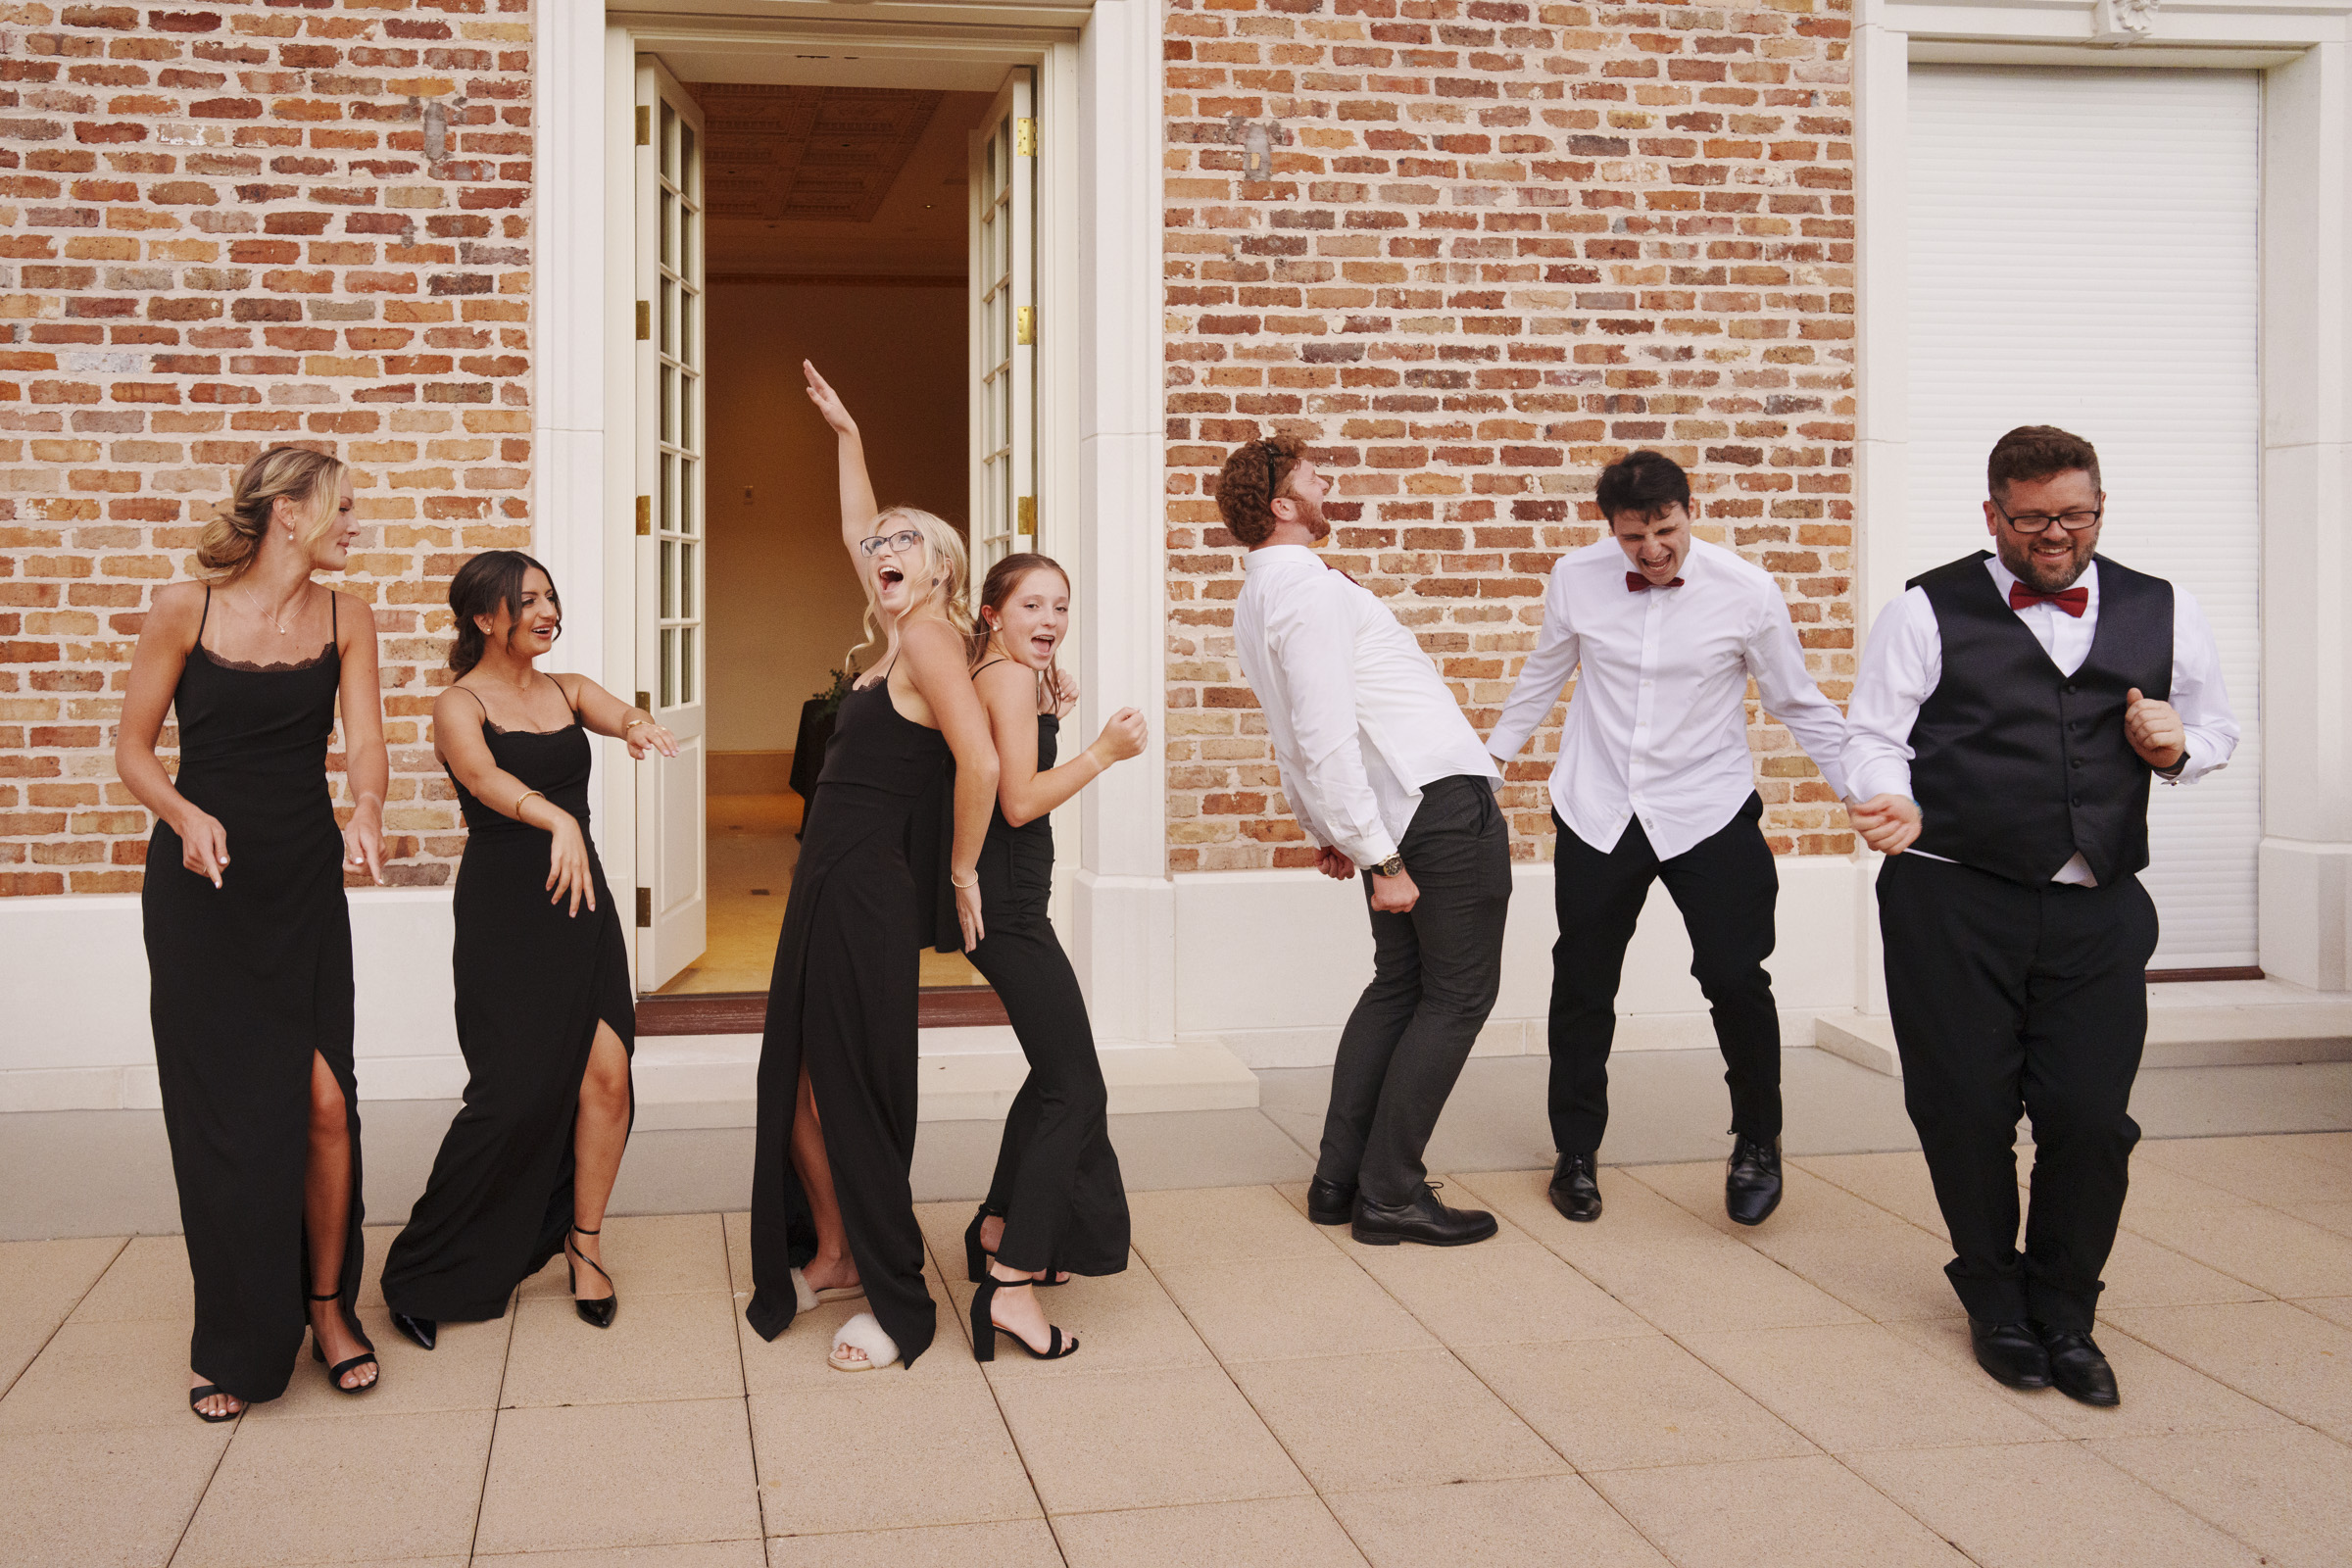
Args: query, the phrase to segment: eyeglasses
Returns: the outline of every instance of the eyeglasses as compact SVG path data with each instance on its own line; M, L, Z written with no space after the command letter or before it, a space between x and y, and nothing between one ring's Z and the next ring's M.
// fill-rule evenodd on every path
M922 533L913 529L906 529L887 536L875 535L858 541L858 549L870 559L886 548L897 554L910 553L922 543Z
M1998 515L2014 529L2026 535L2038 535L2046 532L2053 522L2070 532L2085 530L2097 524L2103 515L2103 508L2088 510L2073 510L2056 514L2026 513L2013 515L2007 513L1997 501L1990 503Z

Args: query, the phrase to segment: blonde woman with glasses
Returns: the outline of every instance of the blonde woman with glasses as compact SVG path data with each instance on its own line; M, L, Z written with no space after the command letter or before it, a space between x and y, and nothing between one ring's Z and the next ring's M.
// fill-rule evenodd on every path
M773 1339L807 1306L863 1295L871 1309L852 1317L835 1338L828 1362L844 1372L913 1362L934 1340L937 1313L922 1277L926 1248L912 1209L909 1175L916 1125L918 953L932 925L925 917L934 869L909 866L910 830L952 760L956 768L950 875L965 949L985 935L976 868L996 796L999 767L987 717L967 672L972 636L963 544L951 525L924 512L876 506L858 426L833 389L805 362L808 395L836 434L844 544L866 594L868 643L878 622L888 633L880 664L846 694L808 811L771 984L760 1070L752 1237L755 1292L746 1316L762 1338Z

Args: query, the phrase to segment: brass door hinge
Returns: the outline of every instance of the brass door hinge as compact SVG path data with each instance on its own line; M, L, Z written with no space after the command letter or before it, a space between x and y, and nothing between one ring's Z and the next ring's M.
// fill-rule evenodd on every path
M1023 346L1033 345L1035 340L1036 315L1035 308L1030 306L1017 307L1015 319L1016 343Z
M640 886L635 889L635 926L641 929L651 928L652 922L652 889Z
M1023 496L1018 498L1016 505L1016 528L1018 532L1034 536L1036 532L1036 502L1033 496Z
M1038 141L1034 119L1026 117L1020 117L1015 120L1014 128L1015 150L1017 157L1036 157Z
M635 532L642 537L652 533L652 499L650 495L640 495L635 498Z
M653 710L650 692L640 690L635 693L636 702L635 706L641 710L651 714Z
M652 141L652 112L649 106L638 106L635 111L635 144L639 146L650 146Z
M635 337L641 341L650 340L652 334L651 327L651 305L649 301L638 300L635 307Z

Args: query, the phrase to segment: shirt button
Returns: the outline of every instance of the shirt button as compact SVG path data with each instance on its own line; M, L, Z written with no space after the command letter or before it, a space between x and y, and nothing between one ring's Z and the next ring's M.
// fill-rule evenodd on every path
M2083 804L2081 796L2077 795L2070 798L2070 805L2075 808L2079 808Z

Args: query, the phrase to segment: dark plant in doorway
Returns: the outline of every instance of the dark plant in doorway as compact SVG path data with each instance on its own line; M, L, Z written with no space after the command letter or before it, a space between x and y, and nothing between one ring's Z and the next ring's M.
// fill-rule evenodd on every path
M813 695L808 701L820 705L818 710L829 718L835 714L841 702L852 686L854 679L853 672L835 669L827 671L832 678L828 688Z

